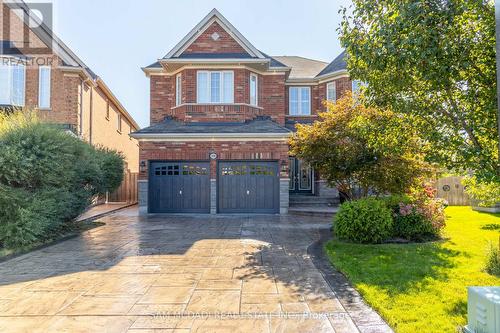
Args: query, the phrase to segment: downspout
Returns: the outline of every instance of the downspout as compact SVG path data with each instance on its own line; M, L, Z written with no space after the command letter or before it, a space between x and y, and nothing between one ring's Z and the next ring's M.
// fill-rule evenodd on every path
M93 120L93 90L91 87L90 92L90 106L89 125L89 144L93 145L92 144L92 138Z
M84 80L81 80L80 85L80 97L79 113L80 119L79 137L83 137L83 96L84 84Z

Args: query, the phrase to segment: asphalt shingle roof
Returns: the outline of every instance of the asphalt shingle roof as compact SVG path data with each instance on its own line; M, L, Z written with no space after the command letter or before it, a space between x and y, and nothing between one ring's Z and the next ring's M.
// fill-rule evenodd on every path
M142 129L134 133L141 134L149 134L188 133L262 133L289 133L290 130L280 125L267 116L261 116L254 119L243 122L184 122L168 117L162 122Z
M314 78L321 70L327 66L326 62L310 59L298 56L273 56L274 59L287 66L292 68L290 73L289 78L293 79L296 78Z
M319 76L329 74L340 70L344 70L347 69L346 56L346 52L344 51L338 56L320 72L317 76Z

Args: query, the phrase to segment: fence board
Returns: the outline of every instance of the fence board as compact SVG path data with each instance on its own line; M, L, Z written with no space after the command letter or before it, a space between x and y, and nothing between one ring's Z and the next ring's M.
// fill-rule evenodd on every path
M117 202L130 203L136 203L138 200L137 186L138 174L136 173L132 173L127 171L124 175L124 179L123 179L122 183L118 189L112 193L108 194L108 202L112 202L117 203Z
M464 191L464 187L461 183L462 177L456 176L451 176L449 177L441 178L437 180L436 184L437 190L437 197L447 200L450 206L461 206L470 205L470 200L468 196Z

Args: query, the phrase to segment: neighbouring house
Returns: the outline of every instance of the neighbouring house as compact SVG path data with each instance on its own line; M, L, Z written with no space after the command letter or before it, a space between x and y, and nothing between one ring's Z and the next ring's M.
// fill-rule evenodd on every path
M288 141L297 123L310 123L317 119L318 111L324 110L323 100L334 101L348 90L357 89L358 85L349 78L343 53L329 63L296 56L268 56L253 45L229 22L215 8L179 42L167 55L142 70L150 79L150 126L131 135L139 140L140 160L139 187L139 205L142 213L190 212L195 213L287 213L291 201L296 195L311 196L310 201L326 199L331 202L337 201L339 194L336 189L328 187L321 175L306 164L290 155Z
M126 163L126 176L120 189L108 197L109 201L137 201L138 145L138 141L128 135L138 130L139 126L100 77L98 76L59 39L46 24L40 24L40 20L21 0L6 2L0 1L0 16L3 22L0 29L0 105L3 109L22 108L36 109L42 119L61 126L93 145L106 147L120 151L124 155Z

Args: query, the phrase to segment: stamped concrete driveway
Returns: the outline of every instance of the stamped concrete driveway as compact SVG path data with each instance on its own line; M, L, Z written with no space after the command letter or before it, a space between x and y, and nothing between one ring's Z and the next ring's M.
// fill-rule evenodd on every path
M106 225L86 232L80 236L8 261L0 263L0 332L7 332L278 332L391 332L376 313L370 310L346 284L341 282L342 296L324 279L329 277L318 270L307 252L307 247L318 239L321 230L328 230L329 221L303 217L255 216L161 216L145 218L138 217L136 208L130 208L101 219Z

